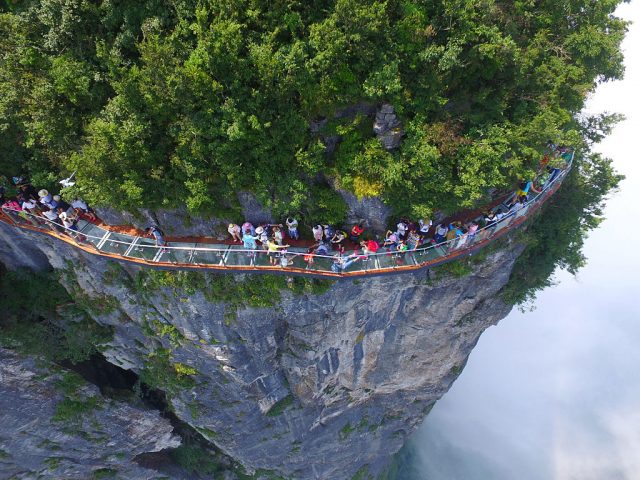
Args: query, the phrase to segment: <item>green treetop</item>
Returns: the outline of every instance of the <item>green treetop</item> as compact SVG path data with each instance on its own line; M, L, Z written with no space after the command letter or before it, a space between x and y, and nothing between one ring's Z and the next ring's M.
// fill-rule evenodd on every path
M335 222L345 210L325 183L330 179L360 195L379 195L399 212L424 216L437 208L451 210L485 201L489 191L532 175L547 140L580 146L585 133L573 118L597 82L621 77L623 72L620 45L627 26L612 13L621 0L522 0L503 2L491 0L279 0L267 3L248 0L140 0L135 2L74 0L6 0L0 3L0 154L0 169L6 174L28 173L42 187L77 169L77 186L68 194L81 193L89 202L125 208L186 205L193 212L219 212L234 206L236 190L249 190L277 213L289 211L313 212ZM384 149L373 133L371 117L334 118L338 109L362 102L394 106L405 133L401 147L391 152ZM342 141L334 153L326 155L322 139L341 134ZM310 122L323 117L329 120L319 133L311 133Z

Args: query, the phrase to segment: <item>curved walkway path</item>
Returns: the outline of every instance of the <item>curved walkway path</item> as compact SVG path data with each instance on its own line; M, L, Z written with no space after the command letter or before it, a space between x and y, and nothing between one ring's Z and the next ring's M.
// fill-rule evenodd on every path
M64 227L58 225L59 232L48 226L41 218L2 209L0 215L0 221L18 228L34 231L54 237L86 252L120 261L166 269L218 270L223 271L284 273L327 278L343 278L398 273L436 266L458 258L471 255L519 226L534 214L559 188L570 167L570 162L569 167L563 171L521 209L508 215L494 225L480 229L473 235L465 235L436 245L430 244L411 251L399 253L380 252L366 256L362 255L346 269L335 271L333 256L313 255L313 262L305 261L307 247L289 247L285 254L285 261L276 266L271 265L265 250L245 250L241 246L187 241L192 239L176 239L184 241L171 241L164 247L159 247L149 238L118 232L116 228L97 225L81 219L78 224L79 233L64 231Z

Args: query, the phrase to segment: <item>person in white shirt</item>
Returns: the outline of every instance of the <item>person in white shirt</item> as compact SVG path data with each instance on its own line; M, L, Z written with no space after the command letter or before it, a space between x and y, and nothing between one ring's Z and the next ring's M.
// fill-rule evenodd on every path
M53 209L45 209L41 212L42 216L46 219L48 225L55 231L61 232L63 230L60 224L60 220L57 212Z
M397 228L396 233L400 238L405 239L406 233L408 228L407 224L403 221L401 221L397 224Z
M228 232L231 236L233 241L236 242L242 243L242 239L240 226L236 224L232 223L228 225Z
M72 236L75 236L73 232L77 232L78 230L76 223L78 218L75 210L72 206L68 211L65 211L61 208L58 209L58 216L64 227L66 233Z
M18 202L25 213L28 221L35 226L38 226L37 215L41 212L37 201L33 199L28 199L23 195L19 193L18 197Z
M276 225L272 227L273 235L273 237L277 245L282 246L283 244L283 233L279 226Z
M424 241L428 236L430 229L432 225L432 220L427 218L425 219L420 219L418 223L419 223L419 235L422 241Z
M296 240L299 238L298 229L298 221L294 218L289 217L286 219L286 223L288 230L289 237Z
M72 207L86 216L92 221L96 221L96 216L92 209L89 207L85 201L79 198L75 198L71 203Z
M314 238L316 242L319 242L323 240L324 231L321 225L317 225L312 228Z

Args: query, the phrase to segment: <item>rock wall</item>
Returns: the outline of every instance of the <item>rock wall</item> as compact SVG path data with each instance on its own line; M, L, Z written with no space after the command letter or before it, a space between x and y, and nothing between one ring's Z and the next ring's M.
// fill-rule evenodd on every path
M134 480L156 479L160 476L157 471L141 467L134 461L137 455L180 446L180 439L172 433L173 427L156 412L141 409L122 402L111 401L101 397L97 388L91 385L83 385L77 393L76 402L90 402L87 409L71 405L67 408L82 411L63 421L55 418L63 401L69 403L60 387L64 374L54 368L34 359L22 357L8 350L0 348L0 478L32 479L36 478L55 479L124 478Z
M385 149L392 150L399 148L404 132L401 126L401 123L396 114L393 106L389 104L384 104L377 110L373 130Z
M98 299L110 298L111 310L94 313L97 322L115 327L115 337L105 355L112 363L140 373L159 352L169 352L169 362L195 369L193 387L176 389L169 396L177 416L194 427L219 448L251 470L266 469L294 479L348 479L359 471L380 472L458 375L482 332L511 311L497 295L508 279L521 247L515 244L493 254L464 278L431 278L427 270L403 275L339 281L323 294L297 294L285 288L275 308L234 308L209 301L198 289L162 288L150 291L140 290L131 279L138 267L115 267L110 261L84 253L44 235L16 231L0 225L17 245L36 245L54 268L73 270L64 276L67 289ZM249 283L256 277L248 276L243 279Z

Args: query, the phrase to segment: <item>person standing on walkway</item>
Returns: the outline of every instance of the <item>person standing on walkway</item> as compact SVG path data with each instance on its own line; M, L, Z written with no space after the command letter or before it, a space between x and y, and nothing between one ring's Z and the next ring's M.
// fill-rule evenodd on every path
M164 237L164 234L160 228L154 225L146 228L145 233L150 237L155 239L155 245L157 246L166 247L167 243Z
M321 225L317 225L312 228L312 230L314 239L317 243L323 240L324 231Z
M298 222L295 218L289 217L286 219L286 223L288 231L289 237L295 240L299 240L298 226Z
M277 245L275 238L270 238L267 242L267 247L269 259L271 265L277 265L278 261L279 254L279 250L288 248L290 245Z
M239 227L237 224L231 223L228 226L228 232L231 236L233 242L237 242L241 243L242 242L240 225Z
M364 228L362 222L360 222L355 225L352 228L350 232L350 238L352 242L358 244L359 242L360 237L364 231Z

